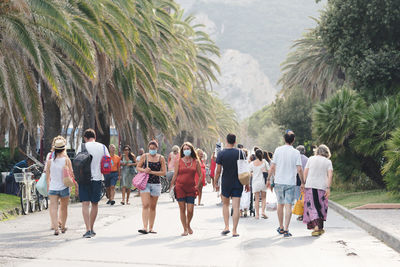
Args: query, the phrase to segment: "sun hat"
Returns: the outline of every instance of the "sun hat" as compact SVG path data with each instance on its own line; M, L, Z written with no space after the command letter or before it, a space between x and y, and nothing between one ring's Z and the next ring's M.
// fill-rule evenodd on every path
M63 139L59 138L61 139L56 139L54 145L54 149L59 150L65 149L66 142L65 139Z

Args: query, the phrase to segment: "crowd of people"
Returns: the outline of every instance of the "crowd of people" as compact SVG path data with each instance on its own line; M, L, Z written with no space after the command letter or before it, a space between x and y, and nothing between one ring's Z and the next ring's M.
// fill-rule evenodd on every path
M182 143L181 147L173 146L166 160L159 152L158 141L152 140L148 143L147 152L140 148L137 158L129 145L123 146L121 157L116 154L116 147L111 144L108 150L103 144L96 142L96 134L93 129L87 129L83 135L84 142L78 149L77 154L86 153L91 156L89 177L85 177L88 182L83 183L84 177L75 177L75 189L82 205L82 215L87 230L82 237L89 238L95 236L94 226L98 212L98 204L101 198L101 182L103 178L107 189L108 205L115 205L115 188L119 180L122 194L121 205L129 205L133 177L138 173L145 173L148 181L140 192L143 226L137 231L141 234L156 234L154 227L158 200L161 194L160 176L166 176L171 184L170 190L174 195L178 203L183 231L181 236L193 235L192 221L196 199L198 206L202 206L202 189L206 184L206 175L210 178L214 189L221 197L224 226L221 235L227 235L232 232L233 237L239 236L238 227L240 217L246 217L249 209L254 209L255 219L268 219L266 212L266 194L276 194L278 225L277 232L285 237L293 236L289 230L293 205L300 198L300 194L304 195L304 213L297 218L307 224L314 237L324 233L324 223L326 219L333 171L329 148L323 145L316 147L313 156L307 159L304 146L293 147L295 136L293 131L287 130L284 135L284 144L271 153L256 147L250 151L236 144L236 135L227 134L225 149L219 141L210 159L210 169L207 163L207 155L202 149L197 149L189 142ZM65 233L70 192L70 188L63 183L66 170L74 176L82 176L82 172L76 171L66 153L66 141L62 136L54 138L51 152L46 157L45 169L50 206L51 225L55 235ZM248 162L248 171L251 176L250 182L239 179L238 161ZM112 165L105 174L103 170L103 159L108 157ZM230 205L232 205L233 228L230 228ZM254 199L254 205L249 206Z

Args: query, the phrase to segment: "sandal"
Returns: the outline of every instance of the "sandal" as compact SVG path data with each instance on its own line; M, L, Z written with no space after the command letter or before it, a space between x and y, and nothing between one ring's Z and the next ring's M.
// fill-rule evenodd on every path
M121 205L125 205L125 202L121 201L120 203Z
M66 227L65 227L61 229L61 233L65 234L64 233L66 232L68 228Z
M231 232L230 231L230 230L225 230L221 232L222 235L226 235Z
M279 234L284 234L285 230L284 232L284 229L283 229L279 227L278 226L277 231Z
M54 233L54 235L58 236L59 235L59 231L57 230L55 230Z
M143 234L147 234L149 233L145 230L141 229L142 230L138 230L139 233Z
M268 216L264 214L261 216L263 219L268 219Z
M147 233L156 234L158 233L152 230L151 230Z
M291 237L292 235L288 230L286 231L284 231L283 236L286 237Z
M232 237L239 237L241 235L237 234L233 234Z

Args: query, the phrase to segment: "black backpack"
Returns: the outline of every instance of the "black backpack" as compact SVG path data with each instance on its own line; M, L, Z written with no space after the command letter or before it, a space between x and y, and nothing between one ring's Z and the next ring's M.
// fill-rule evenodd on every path
M93 156L88 152L84 143L82 143L81 146L81 152L78 153L75 157L73 161L73 169L75 177L75 180L80 184L89 184L92 178L91 169L91 164Z

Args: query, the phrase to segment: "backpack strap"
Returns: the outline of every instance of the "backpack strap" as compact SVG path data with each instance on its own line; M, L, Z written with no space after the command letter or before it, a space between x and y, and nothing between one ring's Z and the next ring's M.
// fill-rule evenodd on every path
M81 152L88 152L86 148L85 143L82 143L81 146Z

